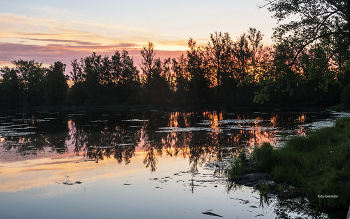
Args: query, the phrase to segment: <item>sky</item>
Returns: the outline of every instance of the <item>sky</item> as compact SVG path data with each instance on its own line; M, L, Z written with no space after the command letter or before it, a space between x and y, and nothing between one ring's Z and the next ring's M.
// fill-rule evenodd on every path
M21 59L42 62L44 66L48 66L56 61L60 61L67 65L66 74L70 68L70 64L73 59L78 59L91 55L93 51L101 55L111 55L117 50L127 50L137 64L141 61L140 50L150 42L153 42L156 55L161 58L176 57L188 49L187 44L189 38L196 40L198 45L204 45L209 41L211 32L228 32L234 41L251 27L258 29L265 35L263 41L265 45L272 44L271 36L273 32L273 28L277 26L277 21L271 17L273 15L267 9L257 7L264 4L265 0L142 0L101 0L97 1L85 0L62 0L58 1L36 0L12 0L2 2L0 9L0 68L6 65L11 66L12 61Z

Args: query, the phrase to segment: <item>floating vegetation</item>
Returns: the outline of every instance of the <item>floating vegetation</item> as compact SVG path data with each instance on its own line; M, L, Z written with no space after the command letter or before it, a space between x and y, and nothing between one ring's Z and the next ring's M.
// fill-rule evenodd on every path
M124 143L120 144L115 144L118 146L133 146L135 144L129 143Z
M235 124L239 124L254 123L259 123L263 121L264 120L252 119L229 119L227 120L222 120L217 122L220 124L231 124L231 123Z
M33 132L8 132L6 133L0 133L2 136L7 137L19 137L29 135L34 135L37 133Z
M149 122L149 120L145 120L135 119L130 119L126 120L122 120L122 121L127 122Z
M244 126L236 125L233 125L225 127L228 129L248 130L263 131L270 131L277 130L277 127L260 126Z
M104 123L109 121L107 120L93 120L95 121L91 121L91 123Z
M311 130L315 130L327 127L333 127L335 122L335 120L333 119L328 119L326 120L318 121L303 125L300 125L300 127L306 127ZM340 117L342 117L341 115Z
M184 132L201 131L206 131L210 132L215 130L213 128L197 127L188 127L184 128L176 127L162 127L158 128L161 129L156 131L157 132Z

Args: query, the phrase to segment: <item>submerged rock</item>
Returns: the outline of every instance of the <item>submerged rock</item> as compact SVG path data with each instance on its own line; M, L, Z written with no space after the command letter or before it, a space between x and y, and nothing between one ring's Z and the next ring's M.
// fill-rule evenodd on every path
M234 180L235 183L241 185L252 187L256 187L260 184L269 181L269 177L267 174L258 172L259 173L253 173L247 174L240 176L235 179Z
M270 180L270 178L268 174L257 172L259 173L253 173L247 174L240 176L233 180L236 184L241 185L248 186L261 191L261 189L267 190L266 192L270 194L276 195L282 198L290 198L303 197L306 195L305 191L299 188L294 187L290 185L284 184L278 184L275 182Z

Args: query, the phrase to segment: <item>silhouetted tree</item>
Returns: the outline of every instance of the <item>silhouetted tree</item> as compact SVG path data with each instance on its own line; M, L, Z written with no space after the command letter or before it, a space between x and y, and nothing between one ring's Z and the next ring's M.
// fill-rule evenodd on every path
M85 92L83 89L82 82L83 84L83 78L82 65L83 59L81 59L81 63L78 62L77 59L75 59L71 62L72 70L70 73L70 79L72 80L73 84L69 90L69 100L72 104L77 105L83 105L86 99Z
M183 53L181 56L176 59L174 57L171 61L172 65L171 68L174 74L175 80L175 85L174 92L175 98L174 98L176 103L181 105L184 106L187 100L188 86L188 82L189 76L187 73L186 69L187 65L187 61Z
M66 65L61 62L57 61L52 65L48 68L44 78L45 94L45 101L47 105L60 105L64 102L68 88L67 79L68 81L68 76L65 76L64 72L65 70Z
M2 83L0 83L0 94L1 92L0 98L2 107L7 108L9 108L18 107L22 105L23 97L23 84L22 84L18 74L17 73L16 69L12 68L10 68L6 66L6 67L0 69L2 73Z
M219 33L215 32L215 33L210 35L210 40L206 49L209 54L208 54L210 61L210 66L209 66L212 70L214 75L215 81L213 82L216 87L216 100L219 104L221 102L221 98L223 94L220 88L224 79L225 80L229 79L230 74L232 71L232 55L231 57L232 49L232 45L233 43L228 33L227 32L223 34L220 31Z
M21 105L26 108L28 107L40 105L44 103L43 92L43 80L45 69L43 68L41 63L36 62L33 60L29 61L19 60L17 61L13 61L14 68L10 68L6 67L1 70L5 76L5 82L10 82L9 85L14 90L14 86L18 86L15 92L16 94L19 90L23 90L22 101L23 101Z
M118 87L119 85L121 91L120 96L123 97L122 102L137 102L136 98L139 96L137 92L140 92L140 85L138 76L139 72L134 64L134 63L133 59L129 56L127 51L123 50L121 58L121 70L120 79L118 82Z
M140 52L143 59L140 66L142 70L146 80L144 84L145 94L145 99L147 103L154 103L158 105L163 105L166 103L170 93L170 88L165 77L163 73L164 73L163 64L159 58L155 58L155 51L153 50L154 46L153 43L149 42L150 43L146 46L142 48L144 49Z
M200 47L196 48L196 41L190 38L188 42L188 45L190 49L187 53L187 70L190 76L189 89L190 99L192 103L204 103L210 99L209 92L209 88L211 84L210 75L211 77L209 66L209 60L206 53L203 48Z

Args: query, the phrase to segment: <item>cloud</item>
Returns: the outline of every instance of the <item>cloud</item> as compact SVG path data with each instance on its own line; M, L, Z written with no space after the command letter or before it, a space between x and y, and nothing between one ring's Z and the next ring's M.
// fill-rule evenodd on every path
M99 45L83 45L76 46L64 44L48 44L48 46L63 47L61 48L68 47L66 48L84 49L96 49L100 50L103 49L108 50L125 49L129 48L130 49L134 49L134 48L138 49L141 47L137 44L133 43L119 43L121 44L111 45L104 45L106 46Z
M79 21L75 20L67 21L60 21L30 17L8 13L0 13L0 41L11 43L18 43L22 42L27 44L42 45L52 44L52 42L64 42L72 46L81 45L116 45L128 42L137 45L146 45L148 41L159 42L164 39L175 40L173 36L164 36L155 34L151 32L120 25L91 22L89 21ZM30 38L24 37L22 36L30 36Z
M47 66L57 61L61 61L63 63L67 65L66 70L67 75L71 70L70 64L72 60L77 59L83 58L89 56L95 51L98 55L106 56L105 55L112 56L116 50L122 50L124 49L128 51L130 56L133 57L135 65L138 66L141 61L140 50L142 49L136 48L138 44L128 43L124 43L108 46L85 46L55 45L49 45L45 46L35 45L18 44L10 43L0 43L0 67L8 65L9 67L12 61L21 59L26 60L33 60L40 62ZM179 56L186 51L176 51L156 50L156 56L162 59L179 57Z
M57 61L61 61L67 65L66 74L71 70L70 64L73 59L79 59L91 55L93 51L103 56L105 55L112 56L116 50L127 50L134 59L135 64L138 65L141 61L140 50L150 41L154 43L156 52L156 56L162 59L178 57L182 52L187 50L187 39L182 40L172 36L155 34L151 32L111 23L99 23L88 21L75 20L59 21L51 19L45 19L20 15L9 13L0 13L0 67L11 64L12 61L21 59L26 60L35 60L42 63L47 66Z
M9 13L0 13L0 42L4 42L18 44L38 45L43 46L52 45L58 43L64 43L64 46L76 47L79 46L98 46L113 47L138 48L140 49L150 41L154 43L155 47L162 50L187 50L187 39L180 39L172 35L162 35L152 32L121 25L108 23L99 23L88 21L71 20L67 21L61 21L31 17Z
M75 43L81 45L100 45L100 43L94 43L85 41L73 40L69 40L53 39L47 39L43 38L39 39L28 38L26 39L37 41L42 41L57 42Z

